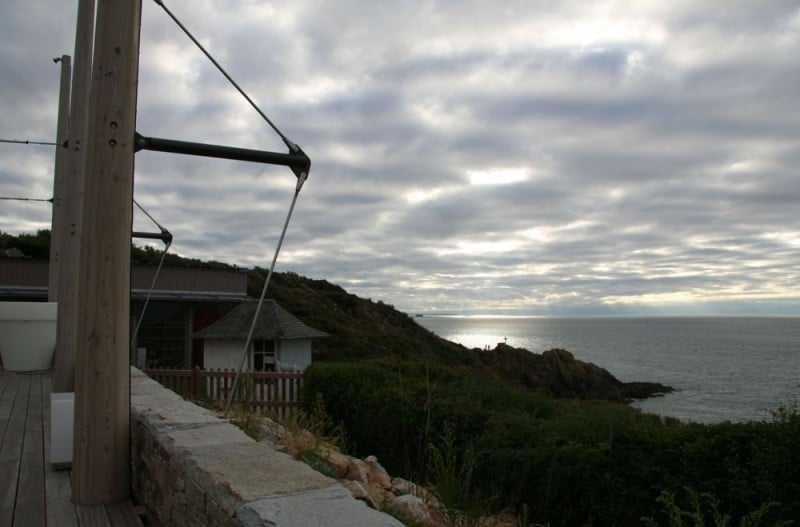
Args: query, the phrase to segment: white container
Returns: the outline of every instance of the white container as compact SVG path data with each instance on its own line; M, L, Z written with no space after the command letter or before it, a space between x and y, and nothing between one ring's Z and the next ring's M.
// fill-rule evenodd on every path
M44 370L51 367L55 347L56 337L57 303L53 302L0 302L0 355L2 359L4 369L8 371L29 371Z
M136 363L136 367L141 370L145 370L147 367L147 349L143 347L137 347Z
M72 465L73 447L74 413L74 392L58 392L50 394L51 425L50 430L50 462L57 468L68 468Z

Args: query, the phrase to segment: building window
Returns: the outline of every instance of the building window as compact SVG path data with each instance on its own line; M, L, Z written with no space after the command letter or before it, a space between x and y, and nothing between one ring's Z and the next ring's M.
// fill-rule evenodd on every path
M253 345L253 367L255 371L274 371L275 367L275 342L271 340L254 340Z
M186 343L186 326L182 320L143 320L136 341L137 348L147 348L147 367L164 368L182 368Z

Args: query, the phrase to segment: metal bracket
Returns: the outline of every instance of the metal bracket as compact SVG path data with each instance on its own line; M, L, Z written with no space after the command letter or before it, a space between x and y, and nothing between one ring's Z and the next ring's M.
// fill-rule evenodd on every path
M132 232L132 238L151 239L157 239L162 241L166 245L170 245L173 239L173 235L167 230L162 228L160 233L154 233L140 232L136 231Z
M310 158L295 144L296 150L285 154L280 153L208 144L189 142L159 138L145 137L136 132L134 140L135 152L146 150L227 159L285 166L289 167L298 178L307 177L310 169Z

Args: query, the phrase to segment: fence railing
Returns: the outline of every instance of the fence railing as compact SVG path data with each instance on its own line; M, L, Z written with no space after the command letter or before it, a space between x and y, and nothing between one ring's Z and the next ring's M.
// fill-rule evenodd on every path
M253 409L265 409L284 416L292 408L300 406L300 393L302 386L303 373L293 372L259 372L243 371L239 379L235 399L248 405ZM179 369L145 369L146 374L167 388L189 399L212 403L219 402L223 403L227 402L234 384L236 370L202 370L197 367L191 370Z

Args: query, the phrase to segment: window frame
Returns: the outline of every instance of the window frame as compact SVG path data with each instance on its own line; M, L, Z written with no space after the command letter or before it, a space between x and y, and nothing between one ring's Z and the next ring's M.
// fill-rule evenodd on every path
M275 371L276 359L276 353L277 345L274 339L255 339L252 344L251 355L253 370L256 371ZM257 357L260 358L261 368L257 368Z

